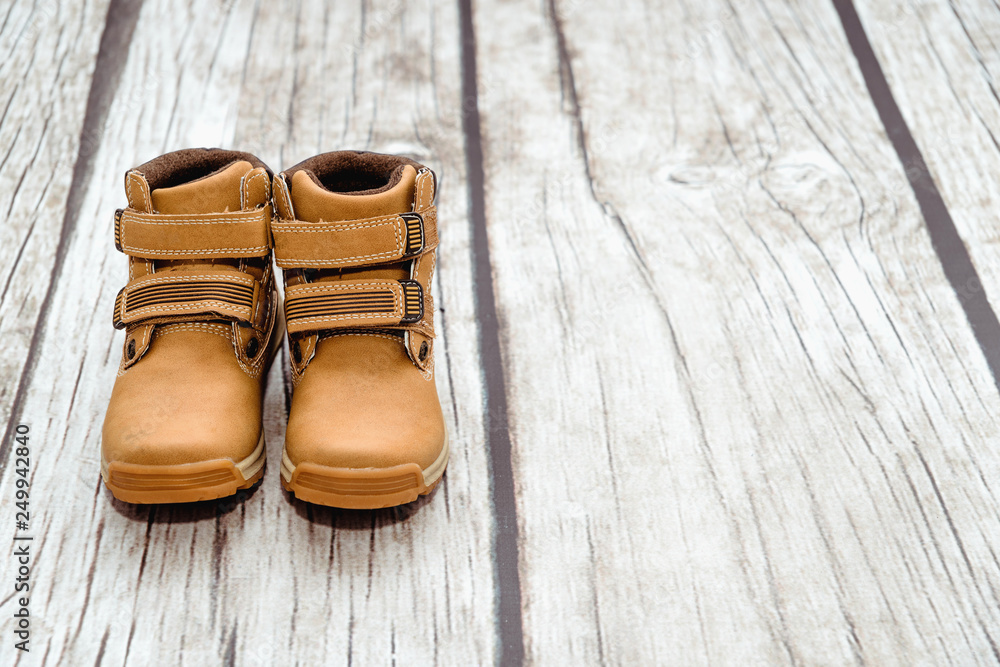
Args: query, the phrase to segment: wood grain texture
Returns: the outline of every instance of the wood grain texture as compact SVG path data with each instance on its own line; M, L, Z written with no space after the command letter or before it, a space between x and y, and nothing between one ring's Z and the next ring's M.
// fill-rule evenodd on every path
M0 338L5 342L0 357L0 419L7 423L40 310L50 280L74 166L79 150L91 150L95 137L81 137L90 84L107 9L107 0L84 3L58 3L51 0L40 2L9 2L0 9L0 200L0 249Z
M885 134L832 4L820 0L620 3L488 0L473 3L479 99L461 94L459 13L451 0L247 3L145 0L105 125L79 143L106 3L10 5L0 11L0 206L8 212L0 232L0 334L0 410L8 414L51 269L74 161L84 153L92 160L75 229L38 339L37 364L20 409L33 430L33 650L22 656L0 641L0 664L489 664L499 657L488 467L481 357L469 220L463 110L479 105L486 212L516 487L525 657L531 664L994 664L1000 661L1000 452L1000 394L922 221L909 177ZM270 371L265 417L270 466L261 488L218 503L149 508L118 504L99 483L99 434L123 339L110 328L111 303L125 279L125 259L112 248L111 212L123 202L122 172L166 150L216 144L256 153L276 170L323 151L350 147L409 154L440 176L437 379L455 449L446 481L432 497L393 511L339 512L291 501L279 488L277 467L289 399L284 357ZM966 244L992 303L997 303L993 223L1000 116L994 87L1000 14L981 3L858 2L859 13L897 99ZM13 517L13 475L0 478L0 521ZM0 583L14 576L10 549L0 564ZM0 614L8 618L15 602L0 595Z
M495 641L488 482L483 441L483 418L466 224L459 90L457 14L449 2L379 3L189 3L149 0L142 8L119 91L112 106L81 214L88 222L75 233L45 333L63 345L45 345L23 410L36 448L32 495L36 499L33 654L16 657L27 665L40 658L51 664L286 664L491 663ZM167 150L200 145L219 145L256 152L276 170L319 152L347 147L407 153L427 163L441 175L440 209L443 243L439 252L437 379L453 444L453 458L445 481L431 497L394 511L340 512L290 501L278 484L278 466L287 406L281 358L270 371L265 417L270 465L260 489L219 503L149 508L118 504L99 483L99 435L123 340L109 327L113 297L125 280L125 259L112 248L111 212L123 202L123 171ZM0 482L0 516L12 516L12 475ZM13 664L12 647L0 644L0 663ZM9 557L0 567L4 582L11 571ZM0 613L12 608L6 597Z
M857 2L857 9L902 113L924 157L925 164L908 165L913 180L930 177L938 187L980 277L958 285L959 297L969 299L984 294L992 304L1000 304L1000 237L997 233L996 212L1000 203L1000 185L995 176L1000 170L1000 107L996 79L1000 72L1000 49L996 40L1000 30L1000 9L994 4L972 2L940 3Z
M521 527L526 651L530 661L625 664L995 664L1000 622L996 480L1000 397L931 245L905 174L884 133L831 5L821 2L694 3L676 1L647 4L476 2L488 215L508 376Z

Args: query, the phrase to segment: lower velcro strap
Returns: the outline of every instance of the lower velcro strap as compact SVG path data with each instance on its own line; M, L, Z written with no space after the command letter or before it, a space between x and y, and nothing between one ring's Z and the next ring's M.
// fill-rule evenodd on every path
M118 330L137 321L175 319L182 316L203 316L253 323L255 306L259 297L260 283L251 276L241 273L163 272L136 278L120 291L116 299L114 313L114 325Z
M335 281L297 284L288 286L285 292L285 311L287 332L292 333L340 328L409 326L423 319L424 306L423 291L418 282L411 280L399 280L369 279L353 281Z

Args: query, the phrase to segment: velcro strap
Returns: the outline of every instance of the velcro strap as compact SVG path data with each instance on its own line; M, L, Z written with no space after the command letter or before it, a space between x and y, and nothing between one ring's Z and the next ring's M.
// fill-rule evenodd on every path
M134 322L153 319L205 315L244 322L253 323L255 305L259 297L260 283L251 276L240 273L167 272L148 275L133 280L121 290L116 298L113 321L115 328L120 329Z
M271 227L274 239L276 264L283 268L340 268L397 262L423 254L435 248L438 242L436 209L432 206L421 211L347 221L314 223L297 220L275 220Z
M423 291L419 283L411 280L399 280L369 279L365 280L308 283L288 286L285 291L285 311L287 332L292 333L338 328L373 327L392 327L415 324L422 319L424 306Z
M267 255L271 247L269 230L270 206L262 206L252 210L209 214L156 214L144 213L131 209L117 210L115 216L115 246L127 255L151 259L184 259L258 257Z

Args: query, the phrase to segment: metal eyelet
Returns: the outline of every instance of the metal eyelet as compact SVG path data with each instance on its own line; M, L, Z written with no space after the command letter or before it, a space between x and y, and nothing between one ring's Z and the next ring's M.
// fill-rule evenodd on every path
M127 345L126 353L128 360L132 360L135 356L136 352L136 342L134 338L130 339Z
M301 363L302 356L298 340L290 343L291 353L294 360L296 364Z
M256 337L252 337L247 344L245 350L246 356L251 359L255 357L259 351L260 347L260 343Z
M423 341L419 349L418 355L418 359L422 362L426 360L429 351L429 347L427 341Z

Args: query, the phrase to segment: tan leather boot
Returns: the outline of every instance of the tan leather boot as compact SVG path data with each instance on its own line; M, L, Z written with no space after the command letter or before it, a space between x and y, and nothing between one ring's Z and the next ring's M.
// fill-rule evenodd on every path
M285 272L286 315L294 389L281 468L282 485L302 500L343 508L377 508L403 504L431 491L440 480L449 459L446 432L433 374L433 303L430 292L437 242L434 174L428 169L403 157L348 151L322 154L275 176L275 208L279 218L272 223L276 262Z
M123 355L103 427L101 476L116 498L133 503L185 502L223 497L254 484L264 474L265 452L262 424L262 391L267 366L281 340L270 245L271 171L253 155L216 149L191 149L167 154L127 172L125 182L128 207L115 214L115 246L128 256L129 282L115 300L114 326L126 332Z

